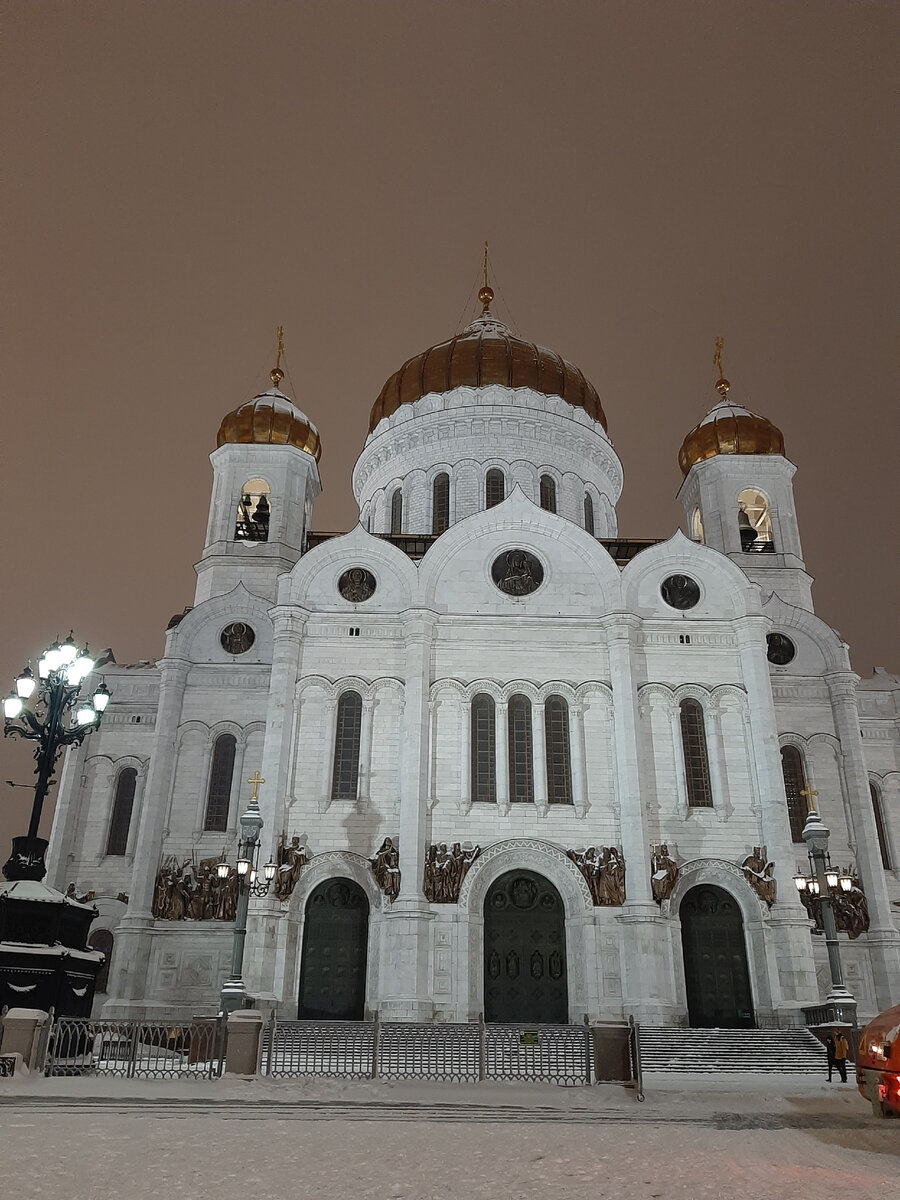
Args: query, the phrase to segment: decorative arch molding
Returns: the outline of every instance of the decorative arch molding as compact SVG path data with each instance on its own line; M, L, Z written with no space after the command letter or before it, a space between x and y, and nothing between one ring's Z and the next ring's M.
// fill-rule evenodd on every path
M758 586L750 582L743 571L726 556L718 551L687 538L679 528L667 541L648 547L626 564L621 573L621 579L626 611L639 612L645 607L639 599L642 584L648 576L658 575L661 581L665 572L680 571L695 574L706 592L710 591L709 583L716 583L718 600L728 596L733 611L728 615L738 618L759 613ZM660 600L660 611L666 607Z
M560 695L572 706L577 706L595 697L599 698L608 705L612 705L612 691L608 684L598 681L588 681L576 686L560 680L554 680L541 684L526 680L514 680L502 685L488 679L475 680L467 684L451 677L433 682L429 695L432 701L440 701L446 693L455 696L462 702L470 703L474 695L486 693L499 703L506 703L515 694L525 694L534 704L543 704L549 696Z
M710 706L715 712L720 713L728 711L735 711L743 712L747 711L748 704L746 690L738 685L730 684L721 684L716 686L709 692Z
M295 699L301 703L307 699L306 693L318 689L326 692L326 700L337 701L343 692L351 690L357 691L363 700L377 699L383 692L392 692L402 699L406 692L402 681L395 677L379 677L369 682L359 676L346 676L333 680L317 675L309 675L299 681L295 691Z
M671 919L678 916L680 906L687 892L696 886L708 884L720 887L734 897L740 907L745 925L758 924L768 919L768 911L764 903L752 889L738 866L726 860L709 858L691 860L680 866L678 879L671 895L661 906L661 916Z
M248 591L241 581L229 593L211 598L191 609L169 633L165 658L185 658L192 666L196 664L192 656L195 641L210 624L228 620L246 619L256 623L258 628L265 628L271 640L272 626L268 611L271 607L271 600ZM254 661L247 666L258 667L264 664Z
M607 683L600 681L587 681L577 686L575 690L576 702L581 704L588 703L595 699L599 700L605 705L611 708L613 701L612 687Z
M697 700L706 711L713 707L713 694L711 690L699 684L683 684L672 690L672 694L675 705L679 705L684 699L689 698Z
M786 630L793 629L804 633L817 647L823 655L828 672L845 672L850 670L847 646L841 639L839 634L818 617L806 610L790 604L773 591L765 599L762 606L762 613L771 619L777 628ZM786 674L791 674L789 666Z
M143 780L146 776L149 767L150 757L143 758L132 755L124 755L112 761L112 770L117 774L122 770L130 768L136 770L137 780Z
M351 851L329 851L314 855L301 871L299 880L289 900L285 905L292 919L300 921L303 917L309 895L320 884L332 878L347 877L361 887L370 905L370 911L383 911L387 899L377 886L366 858Z
M402 599L397 608L402 609L412 603L417 587L417 569L406 554L389 541L368 532L360 523L350 531L321 543L302 556L287 577L289 584L286 598L280 592L280 601L305 606L308 594L319 575L332 573L334 587L351 557L357 557L361 566L372 566L376 571L390 573ZM376 505L376 524L383 520L385 513L379 513ZM313 601L312 608L318 612L320 605ZM353 609L348 603L347 612Z
M459 909L471 916L481 917L489 886L500 876L511 869L532 870L548 879L559 891L569 917L590 914L593 909L592 899L585 880L575 865L557 845L537 839L525 838L512 838L488 846L475 861L464 879L459 896Z

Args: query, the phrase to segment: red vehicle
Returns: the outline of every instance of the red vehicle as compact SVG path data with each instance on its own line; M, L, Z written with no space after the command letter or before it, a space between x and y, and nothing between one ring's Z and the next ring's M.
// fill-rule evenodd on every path
M875 1115L886 1117L900 1117L900 1005L896 1005L877 1016L864 1028L860 1036L856 1068L857 1083L860 1093L867 1099L871 1101Z

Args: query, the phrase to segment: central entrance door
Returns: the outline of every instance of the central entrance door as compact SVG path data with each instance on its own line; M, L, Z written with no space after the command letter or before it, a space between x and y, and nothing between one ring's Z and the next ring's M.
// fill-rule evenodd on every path
M348 878L334 878L319 884L310 895L306 906L302 949L299 1006L298 1017L302 1020L362 1020L364 1016L369 904L360 886Z
M503 875L491 886L485 901L484 945L485 949L484 978L485 1017L486 1022L568 1023L568 1008L564 906L559 893L545 878L528 871L512 871Z
M689 890L679 908L689 1019L692 1027L751 1028L755 1026L742 917L738 904L728 892L711 885L702 885Z

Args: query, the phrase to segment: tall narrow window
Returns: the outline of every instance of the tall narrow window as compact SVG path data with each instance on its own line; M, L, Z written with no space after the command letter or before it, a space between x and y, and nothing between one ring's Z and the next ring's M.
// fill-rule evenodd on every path
M390 519L390 534L393 536L399 536L402 531L402 491L398 487L393 493L391 498Z
M532 708L530 700L525 695L515 695L510 700L508 706L508 737L509 789L511 802L534 802L534 797L532 726Z
M236 750L236 738L230 734L222 734L216 739L213 751L204 824L205 831L223 832L227 830L227 825Z
M697 700L689 698L682 701L680 705L680 717L688 802L691 807L712 807L712 799L703 708Z
M870 792L874 813L877 833L883 868L887 870L892 870L892 863L883 816L880 794L875 785L870 782Z
M585 493L584 500L584 528L591 536L595 536L595 527L594 506L592 497L587 493Z
M803 844L802 832L808 812L807 799L801 794L807 785L801 752L796 746L786 745L781 750L782 770L792 839L794 843Z
M569 723L569 711L567 702L560 696L547 697L544 708L548 798L549 804L569 804L573 803Z
M342 693L337 710L332 788L331 799L346 799L355 800L357 796L362 708L362 697L353 690Z
M774 552L773 533L768 500L763 493L755 489L746 489L737 496L738 510L738 522L742 551L747 552Z
M485 507L489 508L501 503L505 497L505 478L501 469L493 468L488 471L486 476Z
M433 535L439 535L446 531L449 526L450 486L450 478L448 473L442 472L434 478L432 492L432 531Z
M556 514L557 508L556 483L552 476L545 474L540 477L540 508Z
M135 794L137 771L132 768L125 768L118 774L106 849L106 855L125 855L126 853Z
M496 756L495 705L493 698L485 694L479 694L472 698L471 709L471 793L473 802L496 802Z
M700 509L699 507L694 509L692 518L691 535L693 540L701 544L704 544L704 533Z
M237 514L234 538L240 540L263 542L268 540L271 513L270 502L270 489L268 483L258 477L247 481L241 491Z

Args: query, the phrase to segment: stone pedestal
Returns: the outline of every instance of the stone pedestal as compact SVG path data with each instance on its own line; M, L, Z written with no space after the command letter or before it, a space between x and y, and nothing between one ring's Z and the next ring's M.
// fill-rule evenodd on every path
M225 1061L225 1070L226 1074L255 1075L258 1069L263 1023L263 1014L257 1010L245 1009L229 1013L227 1021L227 1037Z
M4 1055L19 1055L24 1066L33 1071L38 1065L38 1053L44 1027L49 1018L47 1013L38 1009L10 1008L3 1017L0 1039L0 1052Z

